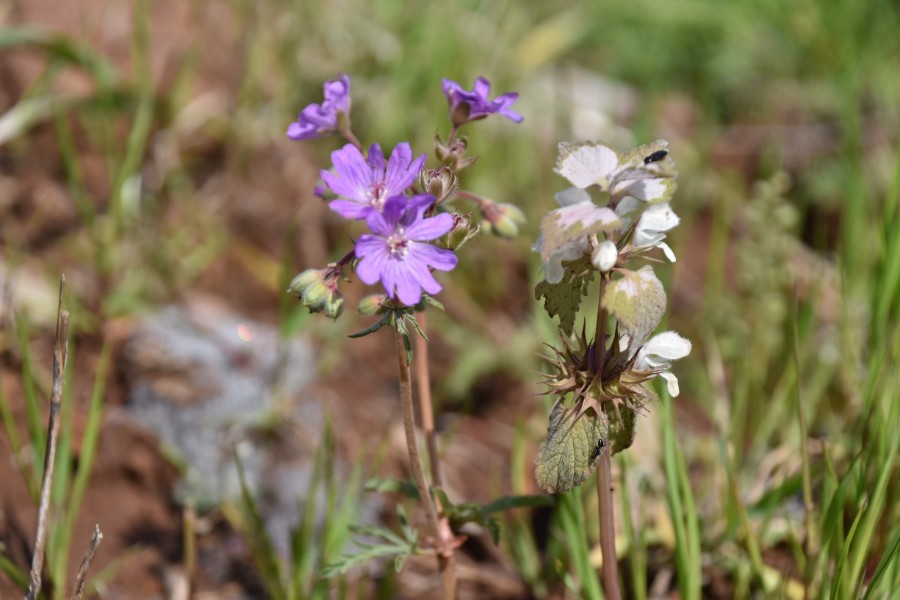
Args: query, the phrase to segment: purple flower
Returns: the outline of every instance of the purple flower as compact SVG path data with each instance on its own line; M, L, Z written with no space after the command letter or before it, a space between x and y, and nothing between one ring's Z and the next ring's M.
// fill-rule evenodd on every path
M342 73L337 80L327 81L324 85L324 100L321 105L314 103L308 105L300 113L296 122L290 124L286 135L294 140L314 139L337 128L340 115L348 115L350 108L350 77Z
M388 198L401 194L415 181L425 161L425 153L415 159L409 144L404 142L397 145L393 150L386 165L380 145L374 144L370 147L366 161L359 149L349 144L331 154L335 173L325 170L321 171L321 177L334 193L345 198L329 202L329 207L344 218L353 219L364 219L371 211L380 212Z
M452 251L435 247L425 242L441 237L451 229L454 221L452 215L445 213L429 218L423 218L424 212L436 200L432 195L423 194L409 198L399 195L386 199L382 212L370 211L365 220L373 233L360 236L355 247L355 253L359 260L356 271L362 281L371 285L380 280L389 297L398 299L407 306L413 306L421 300L422 292L434 295L442 289L431 273L431 269L449 271L455 267L458 259Z
M523 116L509 108L517 99L519 94L515 92L504 94L493 100L488 99L491 87L490 81L480 76L475 82L474 87L471 92L465 90L457 83L446 78L442 80L443 90L449 104L451 117L455 126L460 126L466 123L484 118L493 113L498 113L517 123L523 120Z

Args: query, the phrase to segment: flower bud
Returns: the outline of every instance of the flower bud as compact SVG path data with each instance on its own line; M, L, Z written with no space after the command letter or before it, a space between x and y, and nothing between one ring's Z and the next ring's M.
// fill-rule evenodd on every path
M452 170L445 166L438 169L426 169L421 172L420 177L420 188L426 190L427 193L435 197L438 203L450 195L457 188L457 179Z
M591 257L591 261L594 267L602 273L608 272L615 266L618 256L618 251L616 245L611 240L606 240L597 246L592 252Z
M473 222L471 215L468 213L453 213L454 222L453 227L447 235L447 248L454 251L457 251L477 234L480 228L478 224Z
M323 312L332 319L336 319L342 311L343 305L343 299L337 286L337 276L335 270L327 267L326 269L309 269L299 274L291 281L288 292L296 294L303 305L309 308L310 312Z
M387 296L384 294L371 294L362 298L359 303L357 310L360 314L369 316L383 313L385 309L383 305L387 300Z
M526 223L526 217L523 211L513 204L497 203L489 201L484 201L481 207L482 213L486 221L491 232L501 237L508 239L512 239L518 236L521 226Z

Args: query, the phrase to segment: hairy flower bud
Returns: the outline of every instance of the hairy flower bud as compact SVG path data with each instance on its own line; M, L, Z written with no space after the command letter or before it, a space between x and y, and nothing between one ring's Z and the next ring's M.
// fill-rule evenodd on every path
M496 203L488 200L484 200L481 205L481 211L487 224L489 231L503 238L512 239L518 236L520 229L526 222L526 217L523 211L515 205L503 203Z
M419 187L436 198L436 202L440 202L455 191L457 184L457 179L454 173L449 167L444 166L438 169L427 169L422 171L419 178Z
M309 269L299 274L291 281L288 292L296 294L303 305L308 307L311 313L322 312L330 318L335 319L341 314L344 300L337 285L338 275L334 268L326 268L324 269Z
M360 314L369 316L383 313L385 309L383 305L388 299L386 294L381 294L377 293L365 296L360 301L357 310Z
M606 240L598 245L592 252L591 261L594 267L598 269L601 273L605 273L609 271L615 266L618 256L618 251L616 245L612 241Z

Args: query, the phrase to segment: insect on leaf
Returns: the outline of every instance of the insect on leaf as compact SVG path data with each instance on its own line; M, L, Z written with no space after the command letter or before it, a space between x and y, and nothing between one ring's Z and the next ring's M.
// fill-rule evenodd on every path
M558 403L550 414L547 438L539 447L535 460L535 476L540 487L552 493L568 491L579 485L588 478L608 445L608 423L605 414L597 415L590 410L578 417L578 410Z

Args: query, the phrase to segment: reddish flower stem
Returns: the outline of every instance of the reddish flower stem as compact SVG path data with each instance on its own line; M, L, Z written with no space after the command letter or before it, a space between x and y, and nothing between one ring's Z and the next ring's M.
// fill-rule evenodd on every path
M406 355L406 351L400 331L394 328L395 342L397 351L400 380L400 390L407 447L411 467L421 500L425 507L429 523L433 532L437 553L438 566L441 574L445 600L455 600L457 588L453 550L448 538L452 533L442 526L425 477L416 441L410 370Z
M443 487L443 482L438 454L437 438L435 429L433 411L433 402L431 393L429 363L428 358L428 342L421 336L417 336L415 350L416 372L419 412L422 424L426 437L430 468L434 486ZM422 332L427 335L427 312L423 311L416 314L416 319Z
M602 576L605 595L608 600L621 600L621 593L619 587L615 539L614 500L611 470L610 449L608 445L602 455L597 468L597 489L600 530L600 541L602 557ZM600 376L597 380L602 382L602 373L605 356L606 328L608 317L607 311L603 307L602 302L607 283L607 276L601 274L595 341L593 349L593 367Z

